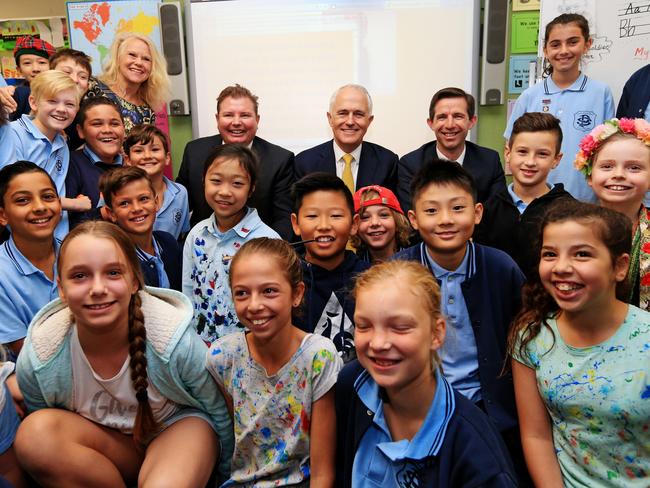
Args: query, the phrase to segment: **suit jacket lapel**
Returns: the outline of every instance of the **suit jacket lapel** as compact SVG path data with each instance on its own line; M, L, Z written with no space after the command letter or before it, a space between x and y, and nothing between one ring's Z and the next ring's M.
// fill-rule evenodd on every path
M321 151L319 164L318 171L321 171L336 174L336 163L334 151L333 146L334 142L332 140L324 144L323 150Z
M466 148L465 157L463 163L464 168L472 175L481 174L481 169L483 169L480 163L477 158L476 149L470 142L466 142Z
M433 159L438 157L436 149L436 144L437 144L434 140L432 145L431 143L428 147L427 146L424 150L422 154L422 165L428 162L431 162Z
M371 156L371 149L368 144L362 143L355 189L358 189L373 184L373 174L377 168L373 167L376 163Z

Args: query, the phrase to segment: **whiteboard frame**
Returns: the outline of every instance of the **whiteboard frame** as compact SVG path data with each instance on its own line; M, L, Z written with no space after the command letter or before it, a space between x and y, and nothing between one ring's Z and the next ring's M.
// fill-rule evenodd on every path
M238 1L236 0L183 0L185 13L185 27L190 97L190 101L192 124L192 139L207 136L199 134L199 118L197 86L197 77L202 75L197 68L195 56L195 37L192 18L192 4L213 3L223 1ZM481 6L481 0L472 0L472 30L470 79L471 89L470 93L475 97L475 116L478 112L480 95L479 90L480 64L481 22L482 11ZM433 87L422 104L422 112L412 116L425 126L425 121L421 114L427 113L431 96L444 86ZM427 129L428 132L423 132L424 137L420 144L421 145L434 139L433 132ZM476 125L468 134L467 140L475 142L477 137L478 129ZM215 91L210 101L216 106L216 99L219 91ZM213 134L217 134L216 121ZM215 90L220 90L225 87L215 87ZM452 4L454 0L446 0ZM383 141L375 141L381 144ZM427 0L422 0L423 4ZM446 39L442 39L443 44ZM324 100L323 104L328 103ZM414 147L409 150L417 149Z

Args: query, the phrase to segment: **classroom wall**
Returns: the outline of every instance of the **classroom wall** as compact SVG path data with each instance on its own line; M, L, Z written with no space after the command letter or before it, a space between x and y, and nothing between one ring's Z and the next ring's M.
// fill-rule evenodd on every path
M32 18L39 17L62 16L66 16L66 0L1 0L0 18Z
M492 148L502 154L503 142L502 134L505 128L506 120L506 105L499 106L478 106L477 143ZM61 16L66 16L66 0L22 0L18 1L2 0L2 6L0 13L0 17L7 18ZM172 158L175 176L177 174L185 144L192 139L191 116L174 116L169 118L172 149ZM215 98L222 87L215 87ZM428 100L423 104L428 107ZM508 57L510 52L508 42ZM422 123L426 123L423 118Z

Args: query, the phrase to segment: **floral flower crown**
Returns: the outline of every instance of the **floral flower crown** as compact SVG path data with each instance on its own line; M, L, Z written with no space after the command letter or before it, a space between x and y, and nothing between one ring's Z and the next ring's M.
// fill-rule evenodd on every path
M638 118L636 119L624 118L619 119L613 118L594 128L589 134L582 138L579 144L580 149L577 154L573 166L587 177L591 175L593 163L594 155L607 139L616 134L632 134L647 145L650 146L650 123L644 119Z

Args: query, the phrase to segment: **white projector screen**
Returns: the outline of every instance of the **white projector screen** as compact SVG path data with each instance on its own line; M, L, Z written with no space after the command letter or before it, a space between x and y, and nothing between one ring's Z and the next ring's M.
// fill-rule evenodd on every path
M224 87L236 83L244 85L259 97L259 136L296 153L332 138L326 117L330 97L336 88L347 83L360 83L368 89L372 97L374 119L364 139L385 146L401 156L434 138L426 123L430 99L434 92L446 86L457 86L477 95L480 0L351 0L345 1L267 0L191 1L186 7L187 36L193 133L195 138L216 134L216 97Z

